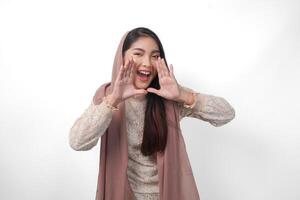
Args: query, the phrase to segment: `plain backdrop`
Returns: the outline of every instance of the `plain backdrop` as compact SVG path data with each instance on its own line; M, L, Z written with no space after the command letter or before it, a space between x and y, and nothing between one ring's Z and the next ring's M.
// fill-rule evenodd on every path
M221 127L215 127L208 123L194 118L182 119L181 126L199 192L202 200L300 200L300 133L299 128L300 112L300 2L296 0L247 0L157 1L47 0L0 0L0 200L7 200L90 200L95 198L99 161L99 143L91 151L79 152L75 151L69 146L68 139L69 130L75 121L89 105L96 90L101 84L110 81L113 60L118 43L125 32L139 26L148 27L158 34L164 46L168 63L173 64L176 78L179 83L200 92L225 98L234 108L236 112L235 119Z

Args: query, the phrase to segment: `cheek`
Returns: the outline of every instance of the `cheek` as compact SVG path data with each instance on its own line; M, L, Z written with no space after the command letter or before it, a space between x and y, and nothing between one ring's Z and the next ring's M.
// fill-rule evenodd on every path
M154 68L155 73L157 73L157 61L153 61L155 62L152 62L153 70Z

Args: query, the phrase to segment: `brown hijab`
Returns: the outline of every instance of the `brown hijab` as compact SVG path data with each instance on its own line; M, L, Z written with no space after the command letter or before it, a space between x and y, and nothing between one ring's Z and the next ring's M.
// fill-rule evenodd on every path
M159 181L160 200L200 200L193 174L185 147L185 143L179 125L179 110L176 102L165 99L165 104L168 126L168 135L166 147L164 153L156 153L157 161L157 165ZM119 110L114 112L111 122L104 135L101 136L100 161L97 187L96 200L136 200L130 186L127 175L128 150L126 122L124 102L119 104ZM126 31L120 42L114 60L111 82L104 84L98 88L93 98L94 104L101 104L102 98L110 92L118 73L120 67L123 62L122 53L122 49L123 43L128 33Z

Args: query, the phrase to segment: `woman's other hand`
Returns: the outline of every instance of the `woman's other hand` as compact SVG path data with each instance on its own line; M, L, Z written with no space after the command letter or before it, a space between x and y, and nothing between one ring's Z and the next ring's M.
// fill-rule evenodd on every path
M180 89L178 84L175 78L173 71L173 64L169 65L170 71L169 71L163 58L158 58L158 60L156 62L156 66L158 74L159 79L160 89L158 90L154 88L148 88L147 91L150 92L154 93L167 99L171 100L175 100L179 99L180 95Z

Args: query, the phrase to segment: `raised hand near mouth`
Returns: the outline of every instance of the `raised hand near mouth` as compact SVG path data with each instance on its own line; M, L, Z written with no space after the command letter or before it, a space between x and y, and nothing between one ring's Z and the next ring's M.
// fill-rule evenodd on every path
M175 78L173 71L173 64L169 65L170 71L169 71L163 58L158 58L157 62L156 60L156 65L159 79L160 89L158 90L154 88L148 88L147 91L153 93L170 100L178 100L180 96L180 89L178 84Z
M136 95L147 94L147 91L144 89L137 89L134 87L133 78L133 72L135 68L136 64L132 58L124 65L125 66L121 65L119 72L115 81L114 86L111 93L107 97L111 104L115 106L126 99Z

